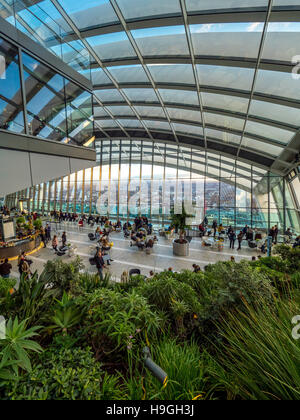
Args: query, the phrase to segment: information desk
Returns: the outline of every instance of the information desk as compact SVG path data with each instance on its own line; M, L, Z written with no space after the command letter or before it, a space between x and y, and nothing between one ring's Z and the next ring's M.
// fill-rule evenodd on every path
M15 240L7 242L7 245L0 245L0 260L2 260L6 258L11 259L12 259L19 256L22 252L28 253L32 252L37 249L38 249L41 243L41 239L39 234L35 234L30 237L18 240L15 239Z

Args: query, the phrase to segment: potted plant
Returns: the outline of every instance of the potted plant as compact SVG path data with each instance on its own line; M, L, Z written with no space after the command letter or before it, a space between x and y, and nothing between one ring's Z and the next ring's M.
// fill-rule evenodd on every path
M189 243L185 237L186 229L190 229L190 227L187 223L188 218L193 217L186 213L184 206L182 206L182 213L180 214L175 214L174 210L172 211L171 216L172 225L179 233L179 239L174 240L173 243L173 251L174 255L179 256L188 256L189 254Z
M42 226L42 222L41 219L36 219L33 223L34 226L36 230L37 231L41 230Z

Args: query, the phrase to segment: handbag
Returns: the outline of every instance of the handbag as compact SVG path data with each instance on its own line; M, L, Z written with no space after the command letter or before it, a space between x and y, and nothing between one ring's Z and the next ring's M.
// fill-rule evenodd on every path
M96 264L95 258L94 257L89 259L90 265L95 266Z

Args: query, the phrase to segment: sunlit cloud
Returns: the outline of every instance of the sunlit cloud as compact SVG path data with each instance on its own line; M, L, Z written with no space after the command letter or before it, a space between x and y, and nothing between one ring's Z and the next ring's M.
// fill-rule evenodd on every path
M252 24L248 26L247 31L248 32L254 32L262 30L263 24L260 22L256 22L252 23Z
M193 32L198 33L206 33L210 32L213 25L214 24L205 24L203 25L199 25L197 29Z

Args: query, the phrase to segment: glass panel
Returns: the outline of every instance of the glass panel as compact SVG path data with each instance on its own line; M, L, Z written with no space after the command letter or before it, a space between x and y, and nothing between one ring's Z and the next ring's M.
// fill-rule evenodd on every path
M260 7L267 7L268 3L268 0L251 0L251 5L243 0L226 0L226 4L223 0L201 0L201 2L198 0L186 0L187 10L191 12L204 11L210 11L217 10L219 13L223 10L228 12L228 9L243 9L251 7L251 8Z
M147 65L150 71L155 82L159 83L163 83L188 84L195 85L195 80L192 66L187 64L181 64L167 65L169 64L161 65L157 65L151 64L153 65Z
M293 78L290 73L279 72L273 71L259 70L258 72L255 89L255 92L286 98L290 98L299 101L299 80Z
M53 140L62 140L67 136L66 113L64 91L64 78L49 68L40 63L28 55L24 53L22 53L25 84L29 129L30 134Z
M197 69L200 82L201 85L217 87L221 87L233 89L237 89L245 91L250 91L252 87L254 75L254 69L220 66L201 65L197 65Z
M170 124L166 121L167 122L159 121L152 121L146 120L145 122L148 128L151 129L160 129L164 130L171 131L171 129Z
M85 29L90 28L96 26L106 25L118 22L118 19L109 1L110 0L88 0L88 2L84 2L81 0L59 0L59 2L66 11L70 17L78 27L80 29Z
M131 119L120 119L119 122L121 124L125 127L136 127L141 128L142 126L141 122L140 121L136 119L137 120Z
M140 49L143 56L176 56L181 55L185 56L189 54L189 50L184 26L172 26L170 27L164 27L144 29L133 30L132 33Z
M275 140L284 144L288 144L291 139L295 136L295 132L291 132L267 125L248 121L246 125L246 132L249 133L254 134L274 140Z
M104 110L105 109L99 106L94 106L94 117L109 117L109 114Z
M266 103L262 101L252 100L250 108L250 115L257 116L261 118L265 118L271 120L281 122L284 124L288 124L292 125L296 127L300 127L300 109L270 103Z
M279 147L266 143L245 137L242 143L242 147L244 147L255 150L256 151L263 151L268 154L274 156L278 156L282 153L283 149Z
M112 33L86 38L87 41L93 48L102 60L114 60L122 58L129 58L136 57L134 50L125 32L115 32Z
M136 111L140 114L139 115L147 117L158 117L165 118L165 114L162 108L160 107L155 107L139 106L135 106Z
M268 28L263 50L262 59L283 61L291 63L292 57L299 55L299 41L298 43L300 28L300 22L271 22L268 24Z
M126 19L130 19L147 18L159 16L164 15L169 15L176 14L181 12L180 5L178 0L150 0L116 0L123 13Z
M242 113L246 113L248 108L249 100L245 98L230 96L228 95L214 94L202 92L201 94L202 98L203 106L206 107L226 110L236 112Z
M168 113L171 119L193 121L199 123L200 125L202 121L201 118L201 113L199 108L199 111L188 110L176 108L167 108Z
M24 133L24 119L22 98L20 81L19 62L18 50L14 46L0 38L0 128L3 129L20 133Z
M93 137L93 126L92 99L92 95L68 80L66 80L65 90L66 98L67 121L68 125L68 136L71 140L74 139L77 143L81 144L85 142Z
M135 116L134 112L132 110L129 106L110 106L106 108L115 116Z
M190 26L195 55L204 56L231 57L252 58L257 58L259 51L264 23L248 23L231 23L213 24L191 25Z
M199 105L199 102L197 92L189 91L178 90L160 89L159 91L161 95L164 102L169 103L188 105Z
M98 125L102 128L117 128L119 127L117 123L114 120L110 119L108 120L97 120L97 125Z
M140 65L129 65L127 66L123 66L109 67L107 68L112 75L118 82L119 83L149 83L149 80L142 66Z
M207 124L218 126L222 126L228 129L233 130L237 130L242 131L245 123L246 122L242 119L235 118L221 115L217 114L204 113L206 125Z
M115 102L125 102L124 98L122 96L117 89L106 89L104 90L95 90L94 93L99 99L100 101L104 103Z
M156 94L154 90L152 89L138 89L130 88L128 89L123 89L124 92L131 101L136 102L158 102L158 99Z
M176 131L199 136L203 136L203 129L204 128L195 126L189 125L179 124L177 123L173 123L173 126Z
M92 78L92 82L94 86L97 85L110 85L113 83L111 79L107 76L103 70L99 68L100 69L93 69L91 73Z
M222 131L206 128L206 133L207 137L215 138L223 141L227 143L240 144L241 138L242 137L231 133L230 133Z
M297 208L300 209L300 180L299 178L295 178L295 179L292 183L293 190L296 198L297 204Z

